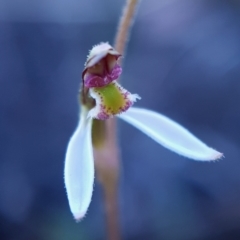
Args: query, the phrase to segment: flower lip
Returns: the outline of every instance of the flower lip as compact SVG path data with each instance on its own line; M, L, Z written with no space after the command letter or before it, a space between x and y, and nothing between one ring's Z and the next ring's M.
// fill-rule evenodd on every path
M88 117L93 118L95 118L101 120L105 120L126 111L133 105L136 100L141 98L136 94L132 94L121 86L115 81L114 81L106 86L99 88L91 88L89 92L90 96L95 99L96 103L96 106L89 111L88 116Z

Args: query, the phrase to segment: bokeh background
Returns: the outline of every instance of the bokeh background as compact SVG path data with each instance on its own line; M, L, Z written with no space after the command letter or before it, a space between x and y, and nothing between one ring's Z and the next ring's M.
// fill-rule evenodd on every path
M224 153L226 158L213 163L204 163L187 159L165 149L126 123L119 121L119 135L122 159L119 195L120 219L123 240L159 240L240 240L240 234L240 100L240 0L142 0L131 36L124 62L124 71L122 75L122 84L130 91L138 94L143 98L136 105L156 110L176 120L209 145ZM63 174L64 159L67 143L77 124L79 109L77 99L81 73L88 51L93 45L103 41L113 42L118 21L124 1L96 0L66 0L16 1L0 0L0 240L100 240L107 239L101 188L96 181L93 197L86 219L76 224L70 212L64 187Z

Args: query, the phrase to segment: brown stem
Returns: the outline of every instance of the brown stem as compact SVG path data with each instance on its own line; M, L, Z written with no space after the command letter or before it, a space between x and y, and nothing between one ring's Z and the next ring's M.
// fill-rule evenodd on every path
M118 187L119 165L119 155L118 153L116 133L115 128L112 124L116 123L107 119L106 124L106 138L104 148L95 148L94 153L97 161L95 165L98 179L102 186L104 197L105 211L107 223L107 228L108 238L106 239L113 240L120 240L120 232L118 218L119 220L118 213Z
M118 218L119 220L118 213L118 187L119 165L119 156L116 133L116 122L112 119L105 121L101 121L102 124L106 124L105 133L105 137L104 146L98 147L100 148L95 147L94 155L96 160L95 165L98 179L101 184L103 189L105 207L107 223L108 240L120 240L120 232Z
M105 121L100 121L97 123L98 127L93 127L93 136L98 137L99 134L105 137L103 144L95 145L94 146L95 165L98 179L101 184L103 189L105 206L107 223L108 240L120 240L120 233L118 211L118 190L119 168L120 161L118 145L117 139L116 120L117 119L113 118ZM116 37L115 46L116 50L120 53L123 54L127 42L131 24L132 24L134 15L138 0L127 0L124 9L120 22ZM104 133L101 134L101 129L104 129ZM99 136L99 139L104 139Z
M108 234L108 239L115 240L120 240L119 218L118 209L118 190L117 187L111 190L105 191L105 207L107 223L108 229L107 228ZM118 185L116 181L116 186L117 186Z
M134 18L134 16L139 0L127 0L126 3L125 8L124 6L122 17L121 17L118 29L115 40L115 48L119 53L123 55L127 44L126 44L129 38L130 31Z

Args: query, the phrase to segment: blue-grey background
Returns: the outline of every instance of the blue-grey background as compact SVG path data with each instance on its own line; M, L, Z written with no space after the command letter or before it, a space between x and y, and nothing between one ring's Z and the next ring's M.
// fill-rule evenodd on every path
M156 110L176 120L209 145L224 153L225 159L213 163L199 162L187 159L165 149L126 123L119 122L119 130L122 159L120 187L119 192L120 218L123 240L144 240L148 239L175 240L240 240L240 113L239 107L240 95L240 0L142 0L135 22L124 63L122 78L122 85L133 93L137 93L143 98L136 105ZM119 0L55 0L27 1L0 0L0 240L78 240L101 240L106 239L104 212L101 189L96 182L93 197L87 216L81 223L76 224L70 212L65 192L63 178L63 170L66 145L77 124L78 112L77 96L81 73L88 51L93 45L103 41L113 42L114 37L123 2Z

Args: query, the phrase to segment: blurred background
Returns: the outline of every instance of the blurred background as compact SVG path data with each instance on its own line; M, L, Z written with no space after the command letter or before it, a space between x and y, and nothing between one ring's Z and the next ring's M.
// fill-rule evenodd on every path
M119 121L119 135L122 159L119 194L120 220L123 240L159 240L240 240L240 112L239 108L240 92L240 0L142 0L131 35L127 53L124 59L122 82L123 86L133 93L137 93L143 98L136 105L158 111L179 122L206 143L225 154L225 158L219 161L210 163L193 161L180 156L165 149L131 126ZM63 180L63 168L67 143L77 124L79 108L77 98L81 73L88 51L93 45L103 41L113 42L117 25L124 1L118 0L68 0L14 1L0 0L0 240L102 240L107 239L101 188L95 183L93 198L87 215L83 221L77 224L70 213Z

